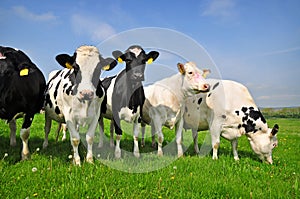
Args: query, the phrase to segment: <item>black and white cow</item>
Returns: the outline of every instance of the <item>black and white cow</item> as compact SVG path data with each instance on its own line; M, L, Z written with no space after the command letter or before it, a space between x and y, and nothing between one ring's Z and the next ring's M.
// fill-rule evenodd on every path
M0 46L0 118L8 121L10 125L11 133L10 145L16 145L16 128L15 119L24 115L24 119L20 133L23 145L23 148L21 153L22 159L28 159L30 155L28 145L28 141L30 133L30 129L35 113L38 113L42 109L43 103L43 95L46 85L45 79L42 73L26 54L20 50L12 49L14 48Z
M152 51L147 54L140 46L135 45L130 47L123 53L120 51L114 51L113 56L120 62L125 62L126 66L124 70L119 73L116 77L109 79L104 80L107 81L111 81L111 82L107 90L107 110L105 114L103 114L104 117L112 120L115 130L116 134L116 138L115 157L120 159L121 155L120 143L122 132L120 121L125 120L126 122L133 123L134 135L134 154L137 158L140 156L138 144L139 122L142 113L142 109L145 99L144 89L143 88L142 81L144 81L144 74L146 63L152 63L152 61L156 60L159 55L158 51ZM103 130L101 133L103 122L100 121L100 136L103 137Z
M100 69L109 70L115 67L117 63L114 59L110 58L104 59L99 53L98 49L93 46L80 46L72 56L65 54L56 55L56 59L60 65L67 68L55 73L48 82L45 94L45 141L47 140L51 125L51 120L55 120L61 123L66 123L68 129L70 133L70 138L74 154L73 158L76 165L80 165L80 157L78 151L78 146L80 142L79 128L82 127L87 126L86 138L88 149L86 160L88 162L93 162L92 148L95 131L100 114L100 109L104 96L104 90L99 79L101 71Z
M206 130L210 130L213 152L213 160L218 158L217 154L220 143L220 136L231 141L232 145L233 153L235 161L239 159L237 149L238 138L243 135L247 136L252 149L259 157L262 160L272 164L272 149L278 145L276 134L279 128L277 124L272 128L269 128L265 119L255 103L247 88L241 84L230 80L226 80L206 79L212 88L210 92L206 94L201 94L187 99L184 116L185 125L183 126L187 129L192 129L194 140L194 147L197 154L199 152L198 143L198 131Z

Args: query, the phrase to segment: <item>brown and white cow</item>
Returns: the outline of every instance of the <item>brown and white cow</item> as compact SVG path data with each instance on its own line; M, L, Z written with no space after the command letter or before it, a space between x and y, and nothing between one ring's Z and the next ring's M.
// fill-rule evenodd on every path
M181 143L182 137L182 129L184 122L183 118L185 101L188 97L198 93L209 92L210 86L206 81L204 77L211 71L207 70L201 70L196 67L195 63L191 62L188 62L184 64L179 63L178 66L179 73L168 78L166 78L144 88L146 100L143 107L143 122L151 125L152 130L152 134L157 132L158 136L158 155L163 155L162 145L164 137L162 131L162 127L165 126L171 129L175 127L176 131L176 141L178 149L178 157L182 156L183 152ZM144 134L144 127L143 130L143 136Z
M45 95L45 136L47 139L51 126L51 121L54 120L61 123L66 123L70 133L70 138L74 154L73 158L76 165L81 165L80 157L78 151L78 146L80 142L80 136L78 130L81 127L87 126L86 138L88 149L86 160L88 162L93 162L92 148L95 130L97 125L100 114L100 109L105 93L100 81L99 80L101 69L112 69L117 63L114 59L110 58L104 59L100 54L97 48L93 46L80 46L72 56L65 54L56 55L56 59L61 66L65 67L65 69L58 71L49 79Z
M272 156L272 149L278 145L276 134L279 128L277 124L272 128L269 128L265 119L255 103L247 88L241 84L230 80L225 80L207 79L207 81L211 86L211 91L206 94L201 94L188 98L186 102L184 117L184 129L192 129L194 140L195 153L199 153L198 142L198 131L209 130L211 135L213 154L213 159L218 159L217 153L220 143L220 136L231 141L232 145L233 153L235 161L239 159L237 149L238 138L243 135L247 136L253 151L258 155L261 160L266 161L271 164L273 163Z

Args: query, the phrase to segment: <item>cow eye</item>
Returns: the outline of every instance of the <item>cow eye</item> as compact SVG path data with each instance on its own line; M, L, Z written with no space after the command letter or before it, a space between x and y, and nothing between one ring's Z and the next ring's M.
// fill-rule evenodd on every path
M191 75L194 73L191 71L189 72L187 73Z

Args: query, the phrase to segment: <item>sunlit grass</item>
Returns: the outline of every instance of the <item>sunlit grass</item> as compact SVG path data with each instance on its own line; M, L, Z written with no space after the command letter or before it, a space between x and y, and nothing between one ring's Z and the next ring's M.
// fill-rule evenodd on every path
M148 131L145 148L141 149L142 157L138 160L131 154L133 147L132 135L125 132L121 144L128 153L123 153L123 158L119 160L114 160L114 149L109 149L109 123L105 121L106 140L105 145L106 154L99 149L95 149L95 164L89 164L84 161L86 150L83 140L80 146L80 152L83 162L82 167L77 167L72 164L72 153L69 138L65 141L55 142L55 131L57 126L54 122L49 138L49 145L47 149L42 149L44 133L43 131L44 121L43 115L37 115L32 126L29 143L31 154L31 161L20 161L21 141L17 132L17 144L15 148L9 146L9 132L8 125L4 122L0 121L0 182L1 186L0 193L1 198L300 198L299 182L300 178L299 172L300 168L299 144L300 140L300 123L298 119L271 119L267 121L271 127L277 122L281 128L278 134L279 145L273 152L274 165L268 165L260 162L251 149L245 136L239 142L239 148L240 161L236 162L233 158L230 143L222 138L221 142L218 160L211 160L211 153L203 157L197 157L193 151L193 146L185 146L185 156L176 160L177 149L174 142L174 132L166 129L164 146L170 145L170 149L165 148L166 152L164 157L157 157L155 150L151 148L151 139ZM203 142L208 132L201 132L199 138L199 146ZM185 142L189 142L190 131L184 137ZM152 171L148 171L150 167L154 168L158 165L164 165ZM125 124L124 128L130 133L131 127ZM19 129L22 123L18 121Z

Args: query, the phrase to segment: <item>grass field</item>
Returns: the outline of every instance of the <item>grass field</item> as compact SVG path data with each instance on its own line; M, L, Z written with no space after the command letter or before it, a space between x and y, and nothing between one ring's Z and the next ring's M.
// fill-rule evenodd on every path
M132 157L131 153L124 153L124 157L119 160L113 160L113 149L109 149L107 141L105 150L96 150L95 155L95 164L83 163L81 167L74 167L70 158L71 148L69 140L64 142L60 141L55 144L55 134L56 124L53 124L52 132L49 137L49 145L47 149L42 149L44 120L42 115L37 115L33 123L29 142L32 160L20 162L21 141L18 132L17 147L13 148L9 146L9 131L8 126L4 121L0 121L0 198L300 198L300 171L300 123L299 119L268 119L268 125L272 126L277 122L281 128L278 134L279 145L273 152L274 165L262 164L251 149L246 137L242 137L239 142L239 151L240 161L234 161L231 151L230 143L222 138L221 142L218 160L211 160L211 153L203 157L199 157L194 154L192 146L186 146L185 157L176 160L176 148L173 142L174 132L165 129L165 149L166 153L164 157L157 157L151 147L150 138L147 138L146 147L141 149L142 157L138 159ZM128 151L132 151L132 136L124 134L121 146ZM201 132L199 138L199 145L204 140L208 132ZM86 155L86 147L82 143L80 147L81 157ZM184 143L190 143L189 131L184 138ZM108 132L109 126L106 120L106 127L105 131ZM22 121L18 121L19 128Z

